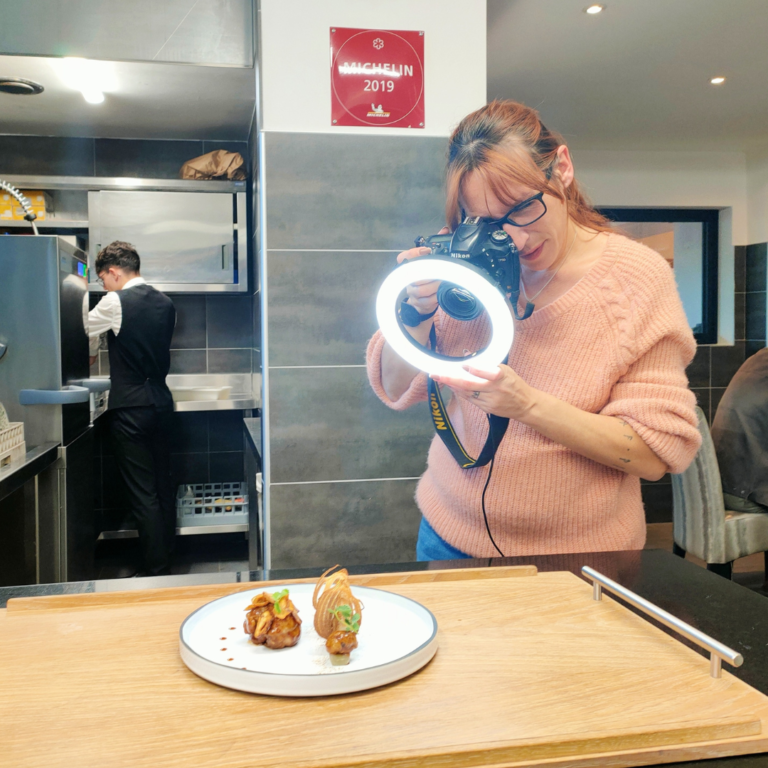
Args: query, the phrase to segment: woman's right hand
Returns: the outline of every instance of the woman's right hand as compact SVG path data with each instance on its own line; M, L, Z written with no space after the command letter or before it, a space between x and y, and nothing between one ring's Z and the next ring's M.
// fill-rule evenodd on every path
M394 401L398 400L409 387L415 377L420 371L399 357L387 342L382 350L381 367L381 379L382 385L389 398ZM408 285L406 289L408 303L416 308L419 313L427 315L437 308L437 291L441 281L425 280ZM433 321L429 319L414 327L406 327L407 332L420 344L427 345ZM399 254L397 258L398 265L407 260L421 257L431 253L430 247L414 247ZM446 234L449 230L444 227L439 234Z
M431 314L437 307L437 291L441 281L437 280L422 280L409 285L406 289L407 303L414 306L420 314ZM401 264L405 261L431 254L432 250L428 247L415 247L397 254L397 263ZM449 232L448 227L443 227L438 234L445 234Z

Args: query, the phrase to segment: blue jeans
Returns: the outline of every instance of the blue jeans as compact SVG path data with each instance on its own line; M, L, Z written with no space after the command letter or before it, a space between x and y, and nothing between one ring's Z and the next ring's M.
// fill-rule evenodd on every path
M417 561L449 560L458 559L467 559L473 556L466 554L452 546L440 537L426 520L422 517L418 535L416 551Z

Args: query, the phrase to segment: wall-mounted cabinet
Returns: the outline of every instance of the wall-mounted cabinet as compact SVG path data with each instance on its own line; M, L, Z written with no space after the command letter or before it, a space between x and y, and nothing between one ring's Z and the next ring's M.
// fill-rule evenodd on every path
M92 281L96 281L95 260L100 248L116 240L128 241L135 246L142 260L142 275L152 285L169 292L234 291L246 290L247 272L246 266L247 240L245 194L146 191L99 191L88 193L89 243L89 264Z
M41 189L49 191L58 208L42 225L63 234L68 225L81 236L86 228L89 259L89 289L93 292L103 291L95 272L95 258L102 247L116 240L127 241L136 247L142 262L142 276L159 290L176 293L248 293L248 244L246 188L245 182L160 180L123 178L25 177L18 176L6 179L21 189Z

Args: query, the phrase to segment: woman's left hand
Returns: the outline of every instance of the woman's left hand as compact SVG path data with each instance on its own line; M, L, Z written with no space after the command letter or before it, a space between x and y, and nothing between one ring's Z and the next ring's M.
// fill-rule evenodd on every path
M487 413L524 422L535 402L537 390L530 386L507 365L500 364L496 373L490 373L465 364L464 369L469 373L485 381L481 383L443 376L431 376L435 381L448 386L455 395L472 403Z

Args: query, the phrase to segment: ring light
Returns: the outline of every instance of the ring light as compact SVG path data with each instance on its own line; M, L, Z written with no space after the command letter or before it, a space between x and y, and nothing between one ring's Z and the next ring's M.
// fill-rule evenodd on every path
M406 262L391 272L382 285L377 296L376 310L379 326L387 342L400 357L415 367L431 375L445 376L476 382L485 381L464 370L462 366L468 364L483 371L494 372L509 353L514 335L513 318L502 293L476 269L456 261L423 257ZM405 287L420 280L439 280L448 281L468 290L482 303L491 320L492 338L486 348L470 359L448 360L433 356L429 350L415 345L412 338L403 330L397 317L396 302Z

